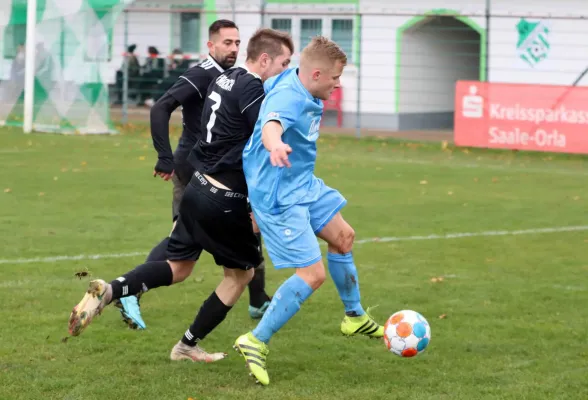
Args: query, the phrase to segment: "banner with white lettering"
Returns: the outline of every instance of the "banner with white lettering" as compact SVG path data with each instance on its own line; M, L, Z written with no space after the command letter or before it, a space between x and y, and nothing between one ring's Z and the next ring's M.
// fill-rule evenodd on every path
M456 85L454 128L454 140L456 145L460 146L494 148L573 153L588 153L588 87L559 86L527 84L493 83L474 81L458 81Z

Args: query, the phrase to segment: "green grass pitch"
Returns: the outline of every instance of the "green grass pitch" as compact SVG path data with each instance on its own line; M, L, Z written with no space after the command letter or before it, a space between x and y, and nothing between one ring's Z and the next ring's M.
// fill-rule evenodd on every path
M127 330L114 308L109 308L79 337L66 340L68 314L82 296L90 277L76 278L77 271L110 280L143 262L144 255L124 256L128 253L147 253L171 228L171 183L152 178L155 155L145 126L134 126L115 136L23 135L18 129L0 129L0 238L0 399L324 399L588 399L588 347L586 339L588 292L587 157L466 149L427 143L325 136L319 140L318 176L343 193L350 203L342 211L362 242L354 248L364 306L379 305L372 313L382 324L395 310L412 309L422 313L432 326L432 341L424 354L406 360L387 352L382 341L342 337L338 328L344 312L333 285L329 280L271 342L268 367L272 383L263 389L249 378L242 359L230 349L235 338L256 326L247 316L247 292L220 327L203 342L204 349L229 352L227 359L209 365L169 361L169 353L221 277L221 271L206 254L185 283L147 293L141 300L147 331ZM290 272L275 270L268 265L268 289L272 294ZM579 226L575 231L530 231L526 230ZM472 233L458 237L444 236L457 233Z

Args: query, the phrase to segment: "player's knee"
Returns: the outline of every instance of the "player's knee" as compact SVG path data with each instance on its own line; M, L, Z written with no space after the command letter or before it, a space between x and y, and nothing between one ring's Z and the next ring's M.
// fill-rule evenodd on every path
M253 268L248 270L232 269L225 268L225 278L231 281L233 285L243 288L246 287L253 278L255 271Z
M247 286L253 278L255 274L255 268L254 270L253 268L246 271L245 270L243 276L241 279L242 284L245 286Z
M193 270L195 263L194 261L168 261L169 264L172 271L173 279L173 284L183 282L186 278L190 276Z
M326 279L326 274L324 266L321 260L319 262L311 266L304 268L298 268L296 273L314 290L316 290L323 284Z
M345 254L351 252L352 250L355 239L355 232L350 225L346 225L338 234L335 243L329 244L329 251L334 253Z

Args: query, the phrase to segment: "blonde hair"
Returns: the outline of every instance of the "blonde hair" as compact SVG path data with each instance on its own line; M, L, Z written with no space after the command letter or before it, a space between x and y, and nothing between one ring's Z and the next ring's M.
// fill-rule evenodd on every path
M341 62L344 66L347 64L347 56L337 43L323 36L315 36L306 47L302 50L301 55L300 63L305 64L309 62L325 61L330 63L334 63L337 61Z

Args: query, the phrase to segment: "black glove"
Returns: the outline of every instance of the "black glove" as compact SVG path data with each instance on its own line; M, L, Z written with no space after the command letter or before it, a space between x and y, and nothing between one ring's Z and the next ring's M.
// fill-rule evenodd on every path
M171 174L174 171L175 167L173 159L169 158L159 158L154 168L155 172L159 172L167 174Z

